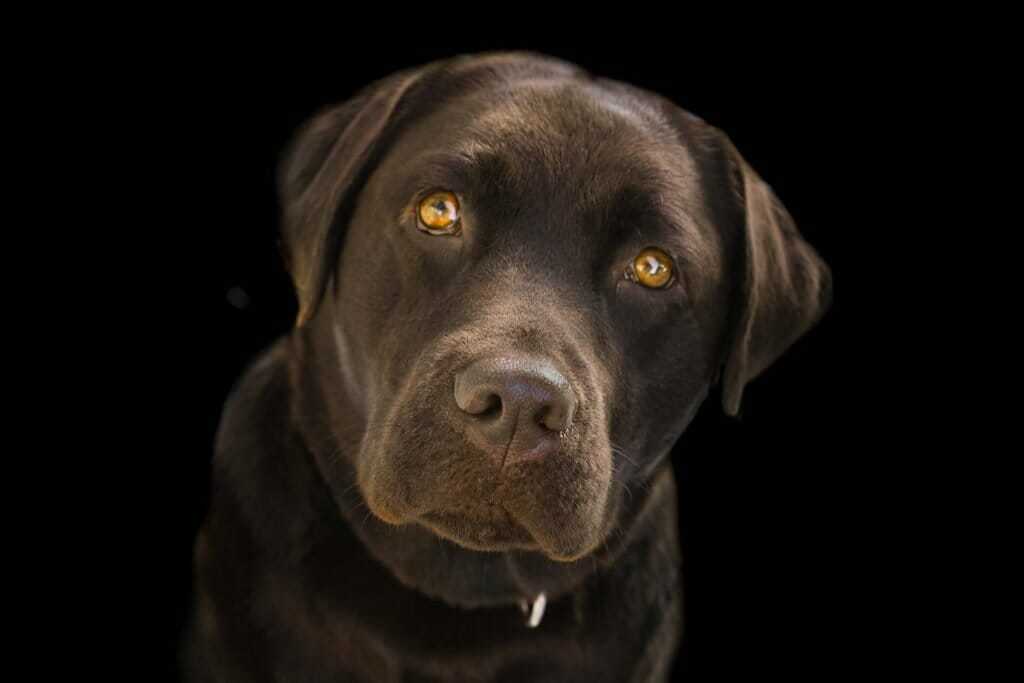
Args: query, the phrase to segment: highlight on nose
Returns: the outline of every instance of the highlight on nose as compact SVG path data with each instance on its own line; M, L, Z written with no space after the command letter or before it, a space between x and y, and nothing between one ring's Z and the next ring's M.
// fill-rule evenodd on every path
M455 399L465 418L468 428L490 445L507 450L509 456L528 453L547 443L548 448L541 448L539 455L556 447L557 435L571 424L576 408L576 398L569 383L550 361L539 357L516 354L505 354L477 360L455 377Z

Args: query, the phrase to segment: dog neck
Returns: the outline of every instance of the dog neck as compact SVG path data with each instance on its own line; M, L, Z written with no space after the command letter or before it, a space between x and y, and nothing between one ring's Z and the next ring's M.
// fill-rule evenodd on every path
M589 577L608 568L632 541L639 521L666 498L656 480L672 477L667 462L652 475L648 496L636 496L608 514L615 516L610 525L615 530L601 548L573 562L559 562L533 551L483 552L467 549L440 537L419 524L388 525L370 513L356 483L356 470L351 457L363 439L361 411L351 403L352 392L319 380L333 375L325 364L331 356L316 345L329 335L298 329L289 341L290 374L292 389L292 421L308 451L308 460L331 503L322 509L323 524L336 523L338 513L370 555L406 587L453 606L464 608L520 606L527 626L536 626L542 617L545 603L579 589Z

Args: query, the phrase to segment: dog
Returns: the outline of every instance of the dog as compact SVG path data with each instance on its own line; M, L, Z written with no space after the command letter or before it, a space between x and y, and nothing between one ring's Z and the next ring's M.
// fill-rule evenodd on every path
M563 61L534 53L489 53L451 58L393 74L313 118L287 147L279 173L283 247L299 303L296 326L249 367L227 402L216 439L210 508L195 545L195 601L182 652L186 675L193 681L662 681L668 676L681 634L681 590L676 491L668 453L714 387L727 414L736 415L745 386L818 321L831 303L832 275L773 192L719 130L656 94L594 75Z

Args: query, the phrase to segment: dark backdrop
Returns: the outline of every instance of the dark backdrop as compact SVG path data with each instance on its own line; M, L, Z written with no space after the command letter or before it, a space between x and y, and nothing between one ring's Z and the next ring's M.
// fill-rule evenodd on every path
M145 610L152 623L140 634L167 672L172 671L176 640L188 610L191 544L206 507L211 446L223 401L247 362L289 328L297 307L279 254L274 173L282 148L296 127L322 106L345 99L359 87L394 70L451 54L501 48L534 48L578 63L591 71L657 91L724 130L785 203L805 236L832 266L839 292L826 319L747 389L740 420L725 418L713 393L675 450L673 462L679 477L686 594L686 633L677 672L693 682L745 676L819 679L844 670L868 641L849 642L849 613L859 590L852 557L848 475L854 464L844 447L849 428L839 420L848 406L838 378L849 353L840 333L845 288L842 235L856 228L849 212L849 183L865 141L857 120L873 92L864 60L821 45L798 45L785 52L760 48L736 60L725 43L718 52L684 53L668 39L568 48L566 42L482 41L437 49L398 39L369 48L341 43L309 53L272 54L228 48L183 49L167 59L140 67L137 85L152 86L123 113L145 163L132 171L143 184L138 227L150 237L138 241L142 305L152 318L142 335L121 341L146 355L146 390L137 397L148 418L145 459L154 466L141 487L143 499L132 515L146 523Z

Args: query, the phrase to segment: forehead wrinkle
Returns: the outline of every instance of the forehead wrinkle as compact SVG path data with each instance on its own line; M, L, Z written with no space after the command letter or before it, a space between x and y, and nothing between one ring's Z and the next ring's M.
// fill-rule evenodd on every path
M668 145L681 152L683 147L660 113L628 93L606 89L597 83L536 79L524 79L465 94L422 121L420 131L434 130L433 135L419 140L432 140L434 149L446 145L446 152L456 163L446 164L442 170L460 172L465 165L472 168L489 167L495 170L494 179L505 189L531 190L550 196L564 190L565 178L575 178L570 184L577 188L584 203L589 204L600 199L589 191L609 179L604 167L612 170L624 163L648 162L648 157L664 156Z
M440 149L435 149L419 154L403 165L403 192L413 192L417 189L421 191L431 186L442 186L446 189L463 192L489 189L495 178L506 173L507 161L484 145L476 145L470 140L463 140L455 147Z
M556 150L586 152L587 147L629 131L634 137L645 136L650 125L645 118L621 101L620 97L609 94L599 97L599 91L579 83L549 82L526 82L502 89L504 97L495 101L492 92L479 97L476 110L468 121L469 133L498 145L549 153Z
M673 127L655 110L627 93L604 90L597 84L529 80L463 96L456 120L449 119L434 140L426 166L448 176L458 177L487 196L493 190L507 195L522 195L523 202L516 205L517 212L572 207L581 220L587 215L604 218L615 196L630 191L643 198L654 220L692 238L683 240L697 258L704 214L699 197L693 196L700 184L695 161Z
M489 134L513 134L522 131L522 124L536 121L543 124L540 128L547 132L570 132L577 125L587 125L592 129L600 128L613 129L627 125L635 128L668 127L664 116L640 100L627 94L604 89L599 84L535 79L527 79L496 89L506 96L496 102L492 97L480 98L484 108L476 113L474 122Z
M489 153L483 146L474 145L464 141L456 147L432 151L419 157L415 162L415 166L423 172L429 173L433 171L454 176L460 176L480 169L494 162L494 155Z

